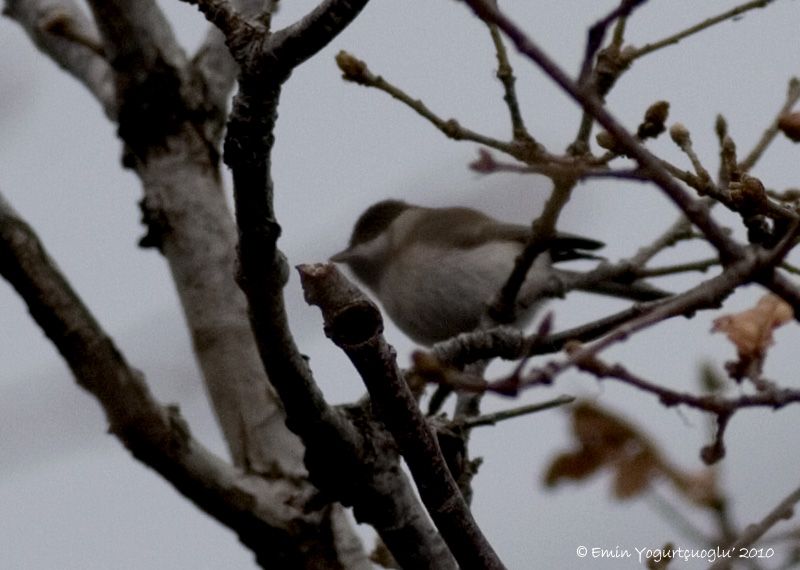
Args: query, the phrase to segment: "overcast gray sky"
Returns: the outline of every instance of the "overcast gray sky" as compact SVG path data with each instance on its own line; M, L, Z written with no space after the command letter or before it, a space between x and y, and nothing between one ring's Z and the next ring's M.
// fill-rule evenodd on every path
M345 245L353 219L370 203L389 196L429 205L472 204L507 220L525 222L537 214L548 187L539 178L510 175L477 176L465 167L476 155L476 144L450 142L417 116L383 94L341 82L332 56L345 48L442 115L488 135L507 137L508 120L494 72L496 64L487 31L459 3L443 0L411 3L374 0L354 23L323 52L296 71L283 92L275 153L276 209L284 228L281 245L293 264L323 260ZM90 94L36 51L15 23L3 18L0 29L0 191L30 221L74 286L163 402L178 402L198 437L221 454L225 450L207 404L167 268L155 251L137 249L140 188L134 176L120 168L120 144ZM238 545L235 536L189 504L107 435L100 407L76 386L57 354L30 319L15 293L4 283L0 285L0 545L4 567L32 569L255 568L250 553ZM475 514L510 569L549 567L634 568L637 560L578 560L576 547L658 548L670 540L683 547L695 546L644 501L610 502L608 477L547 492L539 484L546 461L569 444L564 413L554 411L476 431L473 452L486 458L476 481ZM723 112L740 147L748 150L782 103L789 77L800 73L800 7L790 0L772 5L639 61L613 92L608 104L628 125L635 126L649 104L662 98L671 102L671 117L690 128L699 155L715 169L714 117ZM720 469L738 524L755 521L798 484L797 408L775 412L759 411L736 415L727 435L728 457ZM562 228L604 240L610 259L631 254L638 243L661 232L676 216L654 187L613 182L585 184L564 212ZM735 352L721 335L708 335L711 313L689 321L674 321L608 353L642 374L672 387L696 388L698 363L711 358L718 367ZM572 373L551 390L525 393L522 402L535 402L560 392L592 397L642 423L679 466L700 470L699 450L709 437L706 422L696 414L664 409L655 400L624 387L604 385ZM502 2L537 41L573 74L577 70L588 24L616 4L612 1L564 0ZM338 402L361 396L362 386L346 361L324 337L317 311L304 305L295 278L286 290L297 337L329 399ZM540 72L514 57L524 115L534 135L555 150L565 147L577 128L578 111ZM628 40L640 46L736 5L729 1L651 0L629 22ZM779 139L755 172L768 187L798 186L798 147ZM767 375L797 388L797 325L781 329L767 365ZM617 301L577 295L554 305L559 329L622 307ZM174 0L162 2L188 49L193 49L207 26L195 9ZM386 333L406 366L412 345L391 326ZM310 7L311 2L284 3L277 20L281 26ZM731 298L724 309L743 309L761 293L754 287ZM653 147L678 164L689 166L666 139ZM521 403L487 398L487 410ZM702 567L696 560L675 567ZM671 259L687 258L683 249Z

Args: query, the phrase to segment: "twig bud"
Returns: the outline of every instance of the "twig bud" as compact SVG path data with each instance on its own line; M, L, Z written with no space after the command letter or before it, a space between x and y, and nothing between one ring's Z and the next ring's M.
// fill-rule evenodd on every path
M686 147L691 145L691 138L689 130L681 123L674 123L670 129L670 136L677 146L678 145L681 149L685 149Z
M370 74L366 63L360 60L347 52L342 50L334 57L339 68L343 73L342 77L347 81L351 81L360 84L365 85L369 83L368 79Z
M778 128L782 131L785 136L794 142L800 142L800 112L795 112L781 116L778 122Z
M650 106L645 113L644 120L639 126L637 132L637 136L643 140L650 138L655 138L665 131L665 123L668 117L669 111L669 103L666 101L657 101Z

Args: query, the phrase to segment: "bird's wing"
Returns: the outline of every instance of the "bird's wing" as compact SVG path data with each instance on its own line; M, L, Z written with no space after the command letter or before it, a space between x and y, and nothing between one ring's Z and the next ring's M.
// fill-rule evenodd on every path
M553 262L566 261L576 259L603 259L588 252L602 248L605 244L599 241L569 233L557 232L547 245ZM515 241L524 245L530 240L531 231L530 227L513 224L501 224L499 231L501 239Z
M443 232L438 215L431 215L420 219L414 233L413 239L433 244L441 243L450 247L470 248L482 245L491 240L510 241L524 245L528 242L531 232L530 226L500 222L478 211L467 208L449 208L450 212L448 219L457 219L458 223L449 227ZM586 252L601 248L605 245L599 241L572 234L558 232L550 242L549 247L553 261L564 261L572 259L598 259L597 257ZM444 244L445 236L448 243Z

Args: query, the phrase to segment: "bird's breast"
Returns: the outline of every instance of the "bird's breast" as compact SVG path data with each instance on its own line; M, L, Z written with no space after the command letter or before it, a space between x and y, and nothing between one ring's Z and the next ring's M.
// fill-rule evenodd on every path
M427 246L412 247L387 266L376 292L390 317L411 338L423 344L431 344L477 327L489 301L498 292L509 276L521 246L510 242L494 242L482 246L466 249L446 249Z

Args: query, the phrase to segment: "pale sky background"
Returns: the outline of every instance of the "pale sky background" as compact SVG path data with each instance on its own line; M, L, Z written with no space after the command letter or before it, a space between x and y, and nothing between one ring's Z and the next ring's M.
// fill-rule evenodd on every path
M473 205L509 221L526 222L539 211L548 186L539 178L510 175L477 176L465 167L476 156L477 144L452 142L387 95L342 82L332 56L345 48L444 117L454 117L468 127L503 139L509 129L488 32L463 6L451 1L396 2L373 0L356 22L319 55L296 71L284 90L275 151L276 210L285 230L280 244L293 264L323 260L345 245L353 221L367 205L389 196L429 205ZM134 366L142 369L160 401L178 403L197 437L222 455L225 450L207 403L166 265L155 251L137 249L140 189L137 179L120 167L120 145L92 96L37 51L13 21L1 19L0 32L0 191L32 224L59 265ZM252 557L228 530L200 512L108 435L100 406L76 386L63 362L30 318L15 292L0 283L0 566L11 569L252 569ZM475 515L509 568L636 568L636 548L658 548L669 540L682 547L698 547L645 500L618 503L610 499L608 476L547 491L539 484L547 461L570 444L564 413L553 411L475 431L473 453L486 459L475 482ZM613 91L608 105L632 128L650 103L663 98L671 102L670 120L683 122L691 131L698 153L712 171L717 168L713 118L723 112L742 153L749 149L783 102L789 76L800 74L800 6L789 0L774 4L640 60ZM758 520L799 483L798 406L776 412L761 410L736 414L727 432L728 456L719 469L738 525ZM564 213L561 229L605 240L609 259L630 255L643 240L657 236L676 216L653 186L592 182L581 187ZM678 466L700 470L699 450L708 440L707 422L695 413L661 407L653 397L570 372L552 390L530 391L517 401L487 397L486 410L539 401L560 393L578 394L620 411L645 428ZM606 353L641 374L673 388L696 389L698 363L710 359L719 369L735 352L722 336L708 334L711 312L689 321L677 319ZM586 26L615 5L614 1L564 0L502 2L535 39L574 74L584 48ZM309 356L319 382L332 402L350 401L364 392L356 373L323 335L317 310L305 306L294 277L286 292L300 349ZM527 124L536 137L557 152L572 139L578 124L578 110L531 65L514 57L518 91ZM729 1L651 0L629 22L627 40L640 46L736 5ZM798 186L798 147L780 138L754 172L771 188ZM766 366L767 376L797 389L797 324L781 329ZM617 301L577 295L553 305L558 329L623 308ZM207 25L195 8L167 0L161 2L189 50L195 48ZM621 560L577 559L579 546L628 549L634 558ZM742 310L762 293L754 286L728 300L724 311ZM395 328L386 330L404 366L413 347ZM284 2L277 20L282 27L312 4ZM689 166L665 136L652 147L684 168ZM690 260L706 253L686 248L665 255L663 260ZM659 283L676 288L695 281L696 276ZM674 564L676 569L704 567L698 560ZM661 494L682 509L665 486ZM709 521L693 516L701 528Z

